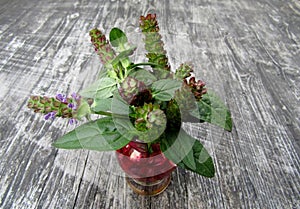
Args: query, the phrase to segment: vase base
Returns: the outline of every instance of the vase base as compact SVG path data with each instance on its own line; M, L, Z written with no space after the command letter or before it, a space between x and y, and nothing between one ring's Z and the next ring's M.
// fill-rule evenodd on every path
M126 181L135 193L146 196L155 196L161 193L167 188L170 183L171 179L171 175L169 175L169 176L165 178L154 183L150 183L148 184L143 182L139 182L139 181L127 176L126 177Z

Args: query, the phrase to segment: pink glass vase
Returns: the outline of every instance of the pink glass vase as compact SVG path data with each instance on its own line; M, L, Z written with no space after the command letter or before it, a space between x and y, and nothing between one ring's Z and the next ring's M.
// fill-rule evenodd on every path
M152 196L157 195L164 191L170 183L171 175L172 171L176 168L176 165L165 157L163 153L161 152L159 144L152 144L150 148L148 148L148 144L137 140L133 140L128 144L124 147L116 151L117 158L120 165L123 170L126 174L126 180L130 187L138 194Z

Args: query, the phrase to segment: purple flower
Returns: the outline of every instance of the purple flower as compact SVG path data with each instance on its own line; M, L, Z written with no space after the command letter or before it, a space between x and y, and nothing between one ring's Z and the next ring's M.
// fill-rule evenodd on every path
M81 96L77 94L74 92L73 92L71 96L72 96L73 99L77 101L78 100L80 100Z
M77 124L77 120L73 118L72 117L69 121L69 123L70 125Z
M76 104L73 103L69 103L68 106L68 108L72 108L70 109L76 110L77 107Z
M45 120L52 119L54 119L56 115L56 113L57 112L53 111L48 113L45 115Z
M61 94L57 94L56 96L57 97L55 98L61 102L66 103L67 101L67 97L65 95Z

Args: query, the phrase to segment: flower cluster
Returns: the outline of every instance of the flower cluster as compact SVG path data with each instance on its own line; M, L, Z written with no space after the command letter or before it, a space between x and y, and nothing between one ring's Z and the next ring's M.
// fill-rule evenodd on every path
M148 88L143 82L131 77L126 77L126 78L121 84L118 90L121 96L128 104L136 106L140 106L151 101L152 97L151 91Z
M135 121L134 123L136 128L140 131L144 131L148 129L151 129L155 127L162 126L163 124L162 122L166 120L165 115L158 105L154 105L151 103L149 104L144 104L143 106L135 108L134 113L135 111Z
M94 29L90 31L91 42L93 43L95 50L98 54L103 64L107 63L115 57L114 51L113 51L106 38L104 34L98 29Z
M191 91L194 95L197 100L200 100L201 99L203 95L207 93L207 89L205 87L205 82L204 82L200 80L198 80L196 81L195 77L191 77L189 80L185 79L184 81L184 85L185 85L189 86Z
M164 48L164 43L163 43L161 35L159 33L159 28L158 23L156 19L156 15L154 14L149 14L146 16L141 16L140 19L140 27L145 37L144 41L145 43L145 48L148 52L146 55L150 63L154 63L159 65L161 67L153 69L155 74L160 76L161 78L165 78L169 75L170 67L168 63L168 59L166 55L166 52Z
M190 65L186 63L182 63L179 68L177 68L175 73L175 77L179 79L185 79L191 76L191 74L193 71L193 67Z
M81 97L75 93L74 93L69 97L64 96L66 95L61 94L57 94L56 97L36 96L31 96L28 102L27 107L32 109L37 113L41 113L45 114L45 118L46 120L50 119L54 119L56 117L69 118L69 123L71 124L76 123L76 111L77 109L80 104Z

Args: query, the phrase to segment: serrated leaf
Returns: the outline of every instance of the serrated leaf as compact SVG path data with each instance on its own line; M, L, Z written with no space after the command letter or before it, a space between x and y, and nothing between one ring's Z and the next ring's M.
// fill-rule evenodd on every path
M111 97L113 94L113 92L116 88L116 82L114 79L107 77L103 77L98 80L90 86L86 88L80 92L80 95L86 98L95 98L93 99L99 98L103 99Z
M215 125L217 125L223 128L228 131L232 131L232 121L230 112L223 102L220 98L210 91L207 92L207 93L203 95L201 100L197 102L198 108L196 111L194 109L191 113L191 115L199 119Z
M155 98L162 101L167 101L171 100L174 96L176 90L180 88L182 85L182 81L180 81L172 79L162 79L157 81L152 84L153 93Z
M161 142L161 148L165 156L173 162L182 168L187 169L206 177L213 177L215 172L215 171L212 159L209 155L207 151L200 142L189 135L181 128L178 134L174 134L168 135L166 139Z
M115 126L114 121L109 116L105 118L101 118L97 120L89 122L78 127L72 131L63 136L53 143L53 146L57 148L68 149L84 149L102 151L107 151L116 150L121 148L127 144L130 140L122 136L117 130Z

